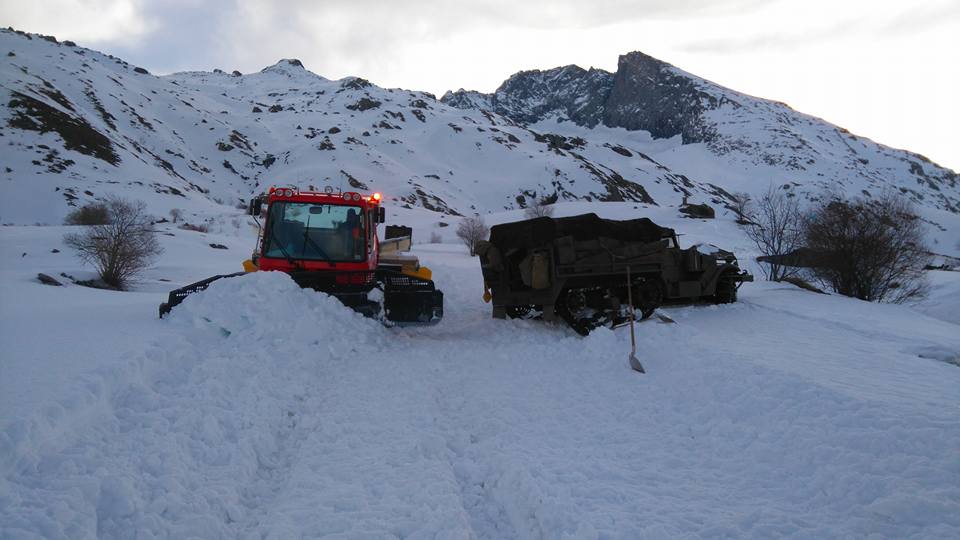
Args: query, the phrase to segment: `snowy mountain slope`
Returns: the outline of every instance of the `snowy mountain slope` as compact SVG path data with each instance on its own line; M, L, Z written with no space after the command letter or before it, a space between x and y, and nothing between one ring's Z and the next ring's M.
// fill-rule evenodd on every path
M680 138L683 144L671 147L684 158L663 161L674 171L731 189L741 175L750 179L737 188L756 193L771 183L790 186L798 193L812 199L827 191L869 195L892 189L904 193L920 206L960 213L960 179L957 174L913 153L884 146L811 116L796 112L784 104L749 96L717 85L636 51L620 57L617 73L611 74L597 69L584 70L576 66L521 72L509 78L491 96L463 90L445 95L441 101L461 108L484 108L543 129L555 122L568 121L587 128L602 126L644 131L659 139ZM731 176L724 169L738 170L740 174Z
M0 384L33 389L30 410L0 407L0 536L121 537L131 533L159 537L426 537L469 538L816 537L955 538L960 531L960 478L954 450L960 445L960 369L942 360L960 351L957 325L923 316L906 306L879 305L805 292L786 284L748 283L736 305L670 308L675 325L639 324L639 349L649 374L637 376L627 367L628 329L600 330L584 340L563 326L534 321L494 321L481 300L479 264L457 244L418 245L417 254L431 267L447 301L444 321L432 328L387 329L358 316L324 295L299 289L282 274L258 274L219 283L182 304L163 322L155 319L161 289L215 270L229 271L252 239L250 231L227 224L223 233L203 235L164 226L165 265L151 270L138 292L121 293L76 287L51 288L32 281L36 271L77 270L59 242L63 227L6 227L0 271L0 342L13 343L39 325L51 339L21 345L34 355L1 363ZM725 220L682 220L669 208L650 208L657 222L686 229L685 243L708 239L738 250L746 247L734 224ZM431 211L401 209L403 220L424 228L437 219ZM630 213L632 205L600 205L613 218ZM577 213L587 203L561 204L558 213ZM115 344L109 352L87 346L97 341ZM10 368L28 362L38 364L27 374ZM52 317L43 307L54 303L64 315ZM209 249L210 241L224 242L230 250Z
M11 195L0 202L0 221L11 223L57 223L72 205L113 192L147 200L153 210L161 214L174 207L215 214L271 184L332 185L348 189L383 191L396 205L420 207L455 215L525 206L531 199L643 201L653 204L677 204L681 192L722 205L727 194L721 188L676 173L647 155L615 145L537 132L497 114L452 108L421 92L379 88L360 78L330 81L306 71L298 60L283 60L253 75L194 72L155 77L118 59L72 45L5 30L0 32L0 48L7 51L0 64L5 107L0 110L3 163L0 178Z
M778 104L726 90L635 52L622 58L617 75L570 66L546 72L526 72L509 79L492 97L466 92L446 95L442 102L423 92L380 88L356 77L331 82L306 70L298 60L282 60L258 73L194 72L155 77L116 58L49 38L0 30L0 91L1 181L9 194L0 203L0 223L58 223L71 206L112 192L146 200L157 215L177 207L214 216L273 183L384 191L391 205L426 208L455 216L524 207L536 198L566 201L634 201L676 207L684 198L723 207L732 191L761 192L770 184L785 186L804 197L816 198L826 190L873 194L896 188L916 200L934 228L953 230L960 190L955 174L907 152L889 149ZM643 84L649 78L673 90L653 91Z

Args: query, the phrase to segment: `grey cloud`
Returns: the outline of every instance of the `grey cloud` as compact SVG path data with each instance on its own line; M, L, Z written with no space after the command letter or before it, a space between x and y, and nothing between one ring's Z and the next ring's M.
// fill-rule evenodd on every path
M878 9L855 19L846 19L818 28L811 28L789 33L760 33L750 36L739 36L727 38L716 38L692 41L680 46L680 50L691 53L717 53L728 54L754 51L758 49L775 50L785 50L800 47L814 42L858 36L862 38L873 39L896 35L914 34L944 24L957 24L960 20L960 2L941 2L936 5L925 4L918 2L905 9L893 11Z
M960 2L946 2L936 6L914 5L898 14L877 30L881 33L888 34L902 34L913 33L941 25L950 23L957 24L960 20Z
M847 19L818 29L809 29L803 32L789 33L763 33L751 36L743 37L718 38L698 40L687 43L678 47L679 50L690 53L720 53L727 54L754 51L759 49L770 50L784 50L799 47L812 42L820 42L841 37L846 37L864 28L864 22L860 20Z
M482 0L460 3L438 0L387 1L355 0L351 2L302 0L279 2L267 0L232 0L224 2L206 2L198 0L157 0L140 2L140 12L154 30L136 42L110 44L112 51L157 72L218 67L251 71L282 56L298 56L319 60L318 73L336 64L341 69L364 70L389 68L392 56L407 43L426 40L438 40L463 31L474 30L495 32L500 28L563 29L584 29L633 20L715 16L752 10L762 5L763 0L724 0L706 3L699 0L598 0L589 3L578 0L534 0L523 2L512 0Z

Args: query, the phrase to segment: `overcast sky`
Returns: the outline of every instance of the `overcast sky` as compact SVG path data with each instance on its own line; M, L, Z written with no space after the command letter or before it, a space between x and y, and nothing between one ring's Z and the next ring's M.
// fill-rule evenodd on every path
M780 101L888 145L913 150L957 171L960 165L960 0L889 1L885 0L477 0L462 2L435 0L288 0L0 0L0 25L47 34L122 57L157 74L183 70L237 69L251 73L288 56L301 59L309 70L331 79L357 74L383 86L425 90L438 94L460 87L490 92L513 72L572 64L615 71L618 55L637 49L698 75L743 92Z

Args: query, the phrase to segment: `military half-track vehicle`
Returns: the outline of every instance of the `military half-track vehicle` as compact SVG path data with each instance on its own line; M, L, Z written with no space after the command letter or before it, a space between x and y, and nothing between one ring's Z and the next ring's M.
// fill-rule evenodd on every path
M736 302L739 285L754 278L740 269L733 253L713 248L706 252L696 246L681 250L674 230L659 226L647 218L620 221L600 218L593 213L563 218L542 217L492 226L488 241L481 241L477 247L485 285L485 300L492 301L493 317L561 319L579 333L585 335L595 328L604 325L616 326L629 321L627 278L629 270L633 307L640 312L640 319L649 317L664 303L703 301L718 303Z

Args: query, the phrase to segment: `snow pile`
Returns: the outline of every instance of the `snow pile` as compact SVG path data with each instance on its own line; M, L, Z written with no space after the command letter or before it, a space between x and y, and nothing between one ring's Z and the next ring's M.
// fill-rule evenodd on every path
M197 328L217 327L227 337L235 335L245 343L249 341L257 343L259 349L272 342L295 343L308 338L313 342L329 349L330 354L339 355L348 354L359 343L366 345L379 344L385 329L374 321L346 308L335 298L307 289L302 289L284 272L258 272L213 282L204 293L189 296L172 313L171 322L181 331Z
M232 536L230 525L261 503L262 488L283 480L275 471L284 469L287 450L298 442L290 438L299 424L317 421L312 413L323 396L314 394L315 373L322 365L375 356L383 345L384 329L373 321L363 319L328 296L301 289L283 273L260 273L216 283L205 293L183 303L168 319L178 338L151 345L143 354L128 360L125 367L88 376L78 397L48 409L30 422L17 423L3 433L3 481L0 486L0 537L30 531L48 537L124 536L135 530L147 537Z

